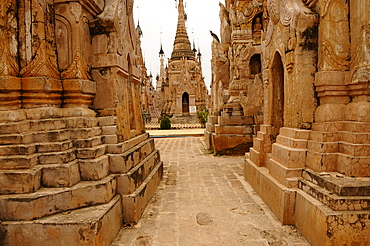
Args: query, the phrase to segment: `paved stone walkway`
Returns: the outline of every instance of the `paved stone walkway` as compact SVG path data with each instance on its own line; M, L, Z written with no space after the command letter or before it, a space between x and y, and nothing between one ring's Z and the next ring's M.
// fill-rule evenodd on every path
M165 164L164 178L141 220L137 225L122 228L118 236L112 245L151 245L156 246L183 245L187 246L210 245L214 246L219 245L251 245L255 246L264 245L311 245L292 227L282 225L243 178L243 157L214 156L206 150L202 137L183 137L181 138L166 138L156 139L156 146L161 152L161 157Z

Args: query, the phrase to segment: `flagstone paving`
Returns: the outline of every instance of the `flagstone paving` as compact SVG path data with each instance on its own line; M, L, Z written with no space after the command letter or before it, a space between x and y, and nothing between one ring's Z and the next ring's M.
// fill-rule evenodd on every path
M139 223L135 225L130 225L123 227L112 246L127 245L148 245L163 246L182 245L186 246L209 245L249 245L253 246L272 245L280 246L289 245L311 245L292 227L282 225L245 180L243 176L243 156L215 156L207 150L202 137L183 137L181 138L161 138L155 140L156 146L160 150L165 169L163 180Z

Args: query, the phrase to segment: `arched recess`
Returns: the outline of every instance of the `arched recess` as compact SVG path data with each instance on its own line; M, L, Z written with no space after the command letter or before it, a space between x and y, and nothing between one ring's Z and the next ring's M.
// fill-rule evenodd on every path
M132 76L132 64L131 59L129 54L127 55L128 69L128 96L129 112L130 130L135 130L136 128L135 114L134 103L134 92L135 94L134 88L134 84Z
M56 15L55 28L57 52L58 61L59 69L63 71L64 70L68 69L70 65L71 65L73 60L72 47L72 30L70 22L64 17L60 15Z
M271 117L272 133L274 138L276 139L276 137L279 133L280 128L284 126L284 67L282 62L281 55L276 51L271 67L271 71L272 93L272 109L271 113L272 119Z
M189 108L189 94L186 92L185 91L182 95L182 114L185 115L189 115L190 111Z
M250 73L252 76L252 77L257 74L261 73L261 55L259 54L255 54L251 57L250 62Z
M260 34L263 29L263 20L262 22L263 18L263 14L262 12L258 14L253 18L252 23L252 29L253 33L258 33Z

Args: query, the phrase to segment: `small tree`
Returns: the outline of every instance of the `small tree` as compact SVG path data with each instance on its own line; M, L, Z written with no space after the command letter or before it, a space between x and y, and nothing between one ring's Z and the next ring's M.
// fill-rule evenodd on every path
M160 125L160 129L164 130L167 129L171 129L171 123L170 119L167 115L163 115L161 119Z
M200 109L200 111L197 111L197 116L203 128L204 126L205 128L205 124L208 122L209 110L207 109L202 109L204 108Z

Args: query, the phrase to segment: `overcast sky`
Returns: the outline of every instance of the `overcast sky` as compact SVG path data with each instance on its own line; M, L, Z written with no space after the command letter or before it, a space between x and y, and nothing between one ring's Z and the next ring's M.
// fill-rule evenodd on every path
M173 44L175 37L177 25L178 13L176 6L178 2L174 0L135 0L134 17L137 26L138 19L143 33L142 42L142 48L148 72L148 75L151 72L154 78L153 84L155 85L155 78L159 71L159 55L161 39L166 58L170 58L173 48ZM187 15L187 30L190 41L192 45L194 40L197 50L199 46L202 55L203 73L207 87L209 87L211 82L211 48L212 38L209 31L210 29L219 36L219 0L184 0L185 7L185 11Z

